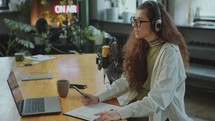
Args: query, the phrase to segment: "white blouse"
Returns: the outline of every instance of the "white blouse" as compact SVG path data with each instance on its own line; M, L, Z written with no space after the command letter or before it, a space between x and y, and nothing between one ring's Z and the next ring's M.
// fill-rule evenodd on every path
M165 121L168 117L170 121L192 121L192 119L188 117L185 111L184 99L185 91L185 83L186 75L184 66L182 58L178 46L169 43L165 43L162 47L155 62L154 67L152 71L152 75L151 79L150 88L151 89L147 96L141 100L119 108L118 111L122 119L125 119L131 117L145 117L149 116L149 121ZM95 95L99 97L100 101L104 101L108 99L115 98L129 91L129 87L127 79L123 77L114 82L109 88Z

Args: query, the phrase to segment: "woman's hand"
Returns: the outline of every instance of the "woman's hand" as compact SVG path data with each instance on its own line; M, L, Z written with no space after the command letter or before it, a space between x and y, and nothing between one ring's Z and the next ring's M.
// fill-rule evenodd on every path
M110 121L122 119L121 118L119 114L116 110L112 110L114 111L108 111L97 113L96 116L100 116L98 118L93 121Z
M96 96L90 94L84 93L85 96L81 96L81 101L84 105L88 105L95 104L99 103L99 98Z

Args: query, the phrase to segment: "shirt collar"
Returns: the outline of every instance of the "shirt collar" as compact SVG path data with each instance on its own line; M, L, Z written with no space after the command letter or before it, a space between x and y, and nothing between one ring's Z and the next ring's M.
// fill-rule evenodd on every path
M155 40L148 42L150 47L153 47L158 45L164 42L162 39L155 39Z

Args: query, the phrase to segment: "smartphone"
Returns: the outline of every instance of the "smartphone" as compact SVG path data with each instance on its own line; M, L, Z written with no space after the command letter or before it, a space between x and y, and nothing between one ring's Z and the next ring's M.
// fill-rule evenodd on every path
M83 89L87 88L87 85L77 84L70 84L70 88L73 88L73 86L77 87L79 89Z

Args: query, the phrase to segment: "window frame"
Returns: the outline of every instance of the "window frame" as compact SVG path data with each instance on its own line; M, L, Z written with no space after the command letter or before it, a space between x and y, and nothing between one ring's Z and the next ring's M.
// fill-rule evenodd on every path
M0 0L4 3L1 5L0 6L0 10L10 9L9 8L8 6L9 0Z

